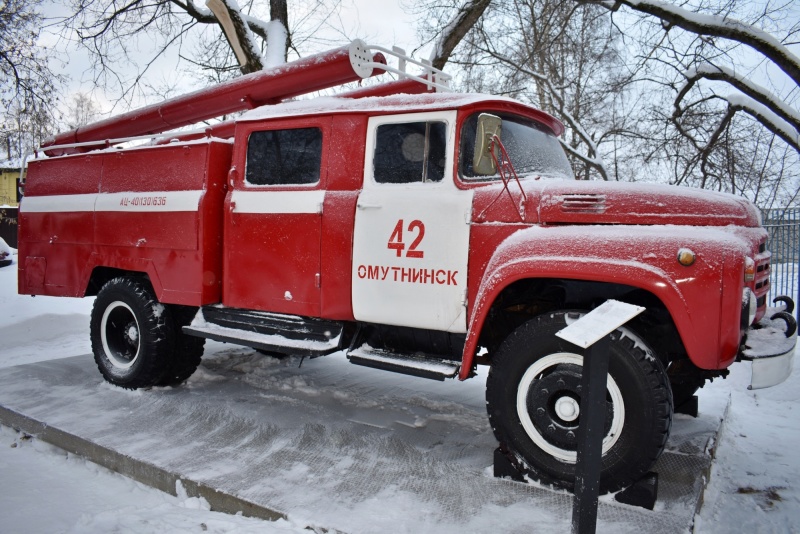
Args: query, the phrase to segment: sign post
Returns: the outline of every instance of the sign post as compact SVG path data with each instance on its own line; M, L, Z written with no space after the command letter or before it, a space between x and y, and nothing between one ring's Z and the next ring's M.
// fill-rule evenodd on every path
M581 382L583 392L580 402L580 420L577 437L577 456L572 523L572 534L594 533L596 529L604 429L605 425L607 376L610 356L610 334L636 316L643 312L645 308L613 300L609 300L560 331L555 335L585 350Z

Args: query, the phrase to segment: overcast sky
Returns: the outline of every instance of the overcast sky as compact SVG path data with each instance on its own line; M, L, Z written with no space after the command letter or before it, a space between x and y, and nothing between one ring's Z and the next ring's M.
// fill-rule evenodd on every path
M341 4L341 25L345 27L346 36L338 36L332 37L343 45L348 42L348 37L365 39L368 43L387 47L399 46L410 52L420 46L413 23L413 14L406 12L401 4L401 0L343 0ZM69 95L76 92L91 92L92 96L105 111L110 111L111 105L107 99L114 95L105 95L99 91L93 91L92 76L90 70L91 65L87 54L73 46L68 46L54 35L43 32L42 41L47 45L55 49L59 58L52 63L56 71L69 77L69 82L64 92L64 100L69 101ZM185 83L187 88L178 92L191 90L189 76L180 70L177 54L173 53L160 60L150 70L144 82L155 86L178 85ZM43 13L49 17L57 17L69 14L66 0L53 0L43 6ZM430 53L431 46L427 46L414 55L418 58L425 57ZM124 64L119 64L120 72L132 75L135 71ZM145 40L138 44L144 55L148 44ZM194 0L199 4L204 4L204 0ZM266 5L268 0L260 0Z

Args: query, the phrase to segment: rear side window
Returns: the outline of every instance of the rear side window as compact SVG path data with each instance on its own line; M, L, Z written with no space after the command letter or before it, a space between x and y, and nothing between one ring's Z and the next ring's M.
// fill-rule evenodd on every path
M319 182L320 176L322 145L322 131L318 128L295 129L251 132L248 143L245 179L249 185L293 185L314 184Z
M446 126L444 122L431 122L392 123L378 126L376 134L376 146L373 160L375 181L379 183L392 183L439 182L443 179L446 159Z

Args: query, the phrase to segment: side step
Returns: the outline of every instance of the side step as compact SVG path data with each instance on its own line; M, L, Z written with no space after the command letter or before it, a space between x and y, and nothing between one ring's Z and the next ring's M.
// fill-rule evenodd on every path
M366 346L362 346L348 351L347 356L351 363L358 365L441 381L456 376L460 367L460 362L440 359L435 357L420 355L399 354Z
M183 327L184 334L247 346L268 351L314 357L331 353L340 349L343 327L341 322L241 309L213 306L208 306L200 309L190 325Z

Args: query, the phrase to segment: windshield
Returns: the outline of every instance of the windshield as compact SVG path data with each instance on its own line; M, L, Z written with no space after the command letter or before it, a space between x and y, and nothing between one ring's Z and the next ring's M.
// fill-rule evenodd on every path
M499 116L502 120L501 140L517 173L520 178L533 177L567 179L574 180L574 174L558 139L544 126L532 120L509 114L492 112L493 115ZM466 120L462 127L460 144L459 171L462 178L468 180L498 180L500 175L490 176L479 175L473 171L473 160L478 119L479 113L475 113Z

